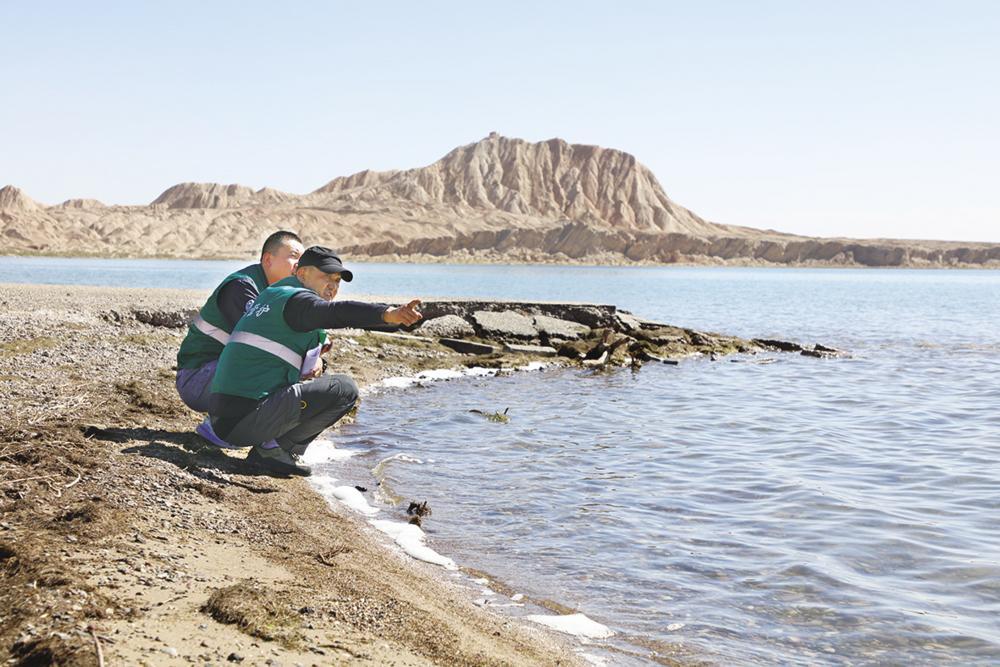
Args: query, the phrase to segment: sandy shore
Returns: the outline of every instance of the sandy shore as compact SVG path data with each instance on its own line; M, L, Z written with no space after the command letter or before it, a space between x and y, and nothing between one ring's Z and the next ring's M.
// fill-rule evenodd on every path
M175 353L185 330L137 322L135 311L169 312L198 307L207 292L197 291L18 285L0 285L0 577L0 654L8 664L97 664L98 653L108 665L204 663L269 665L384 664L407 665L576 664L579 659L567 643L545 631L477 607L465 588L445 581L438 568L409 559L387 545L387 540L342 508L329 506L305 481L252 475L242 466L243 452L226 453L207 447L191 431L201 418L181 404L173 388ZM341 345L328 360L334 369L352 374L361 385L425 369L462 365L464 357L434 343L421 344L358 334L358 345Z

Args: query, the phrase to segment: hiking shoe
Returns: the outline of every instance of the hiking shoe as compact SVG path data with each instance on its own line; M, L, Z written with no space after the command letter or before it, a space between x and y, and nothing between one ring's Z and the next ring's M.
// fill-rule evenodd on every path
M284 475L311 476L311 467L300 463L298 456L290 453L279 446L275 446L268 448L259 445L254 446L247 458L247 463L266 472Z
M239 449L240 447L230 444L218 436L214 431L210 420L207 416L204 421L196 427L195 431L198 435L211 444L221 448L230 449Z

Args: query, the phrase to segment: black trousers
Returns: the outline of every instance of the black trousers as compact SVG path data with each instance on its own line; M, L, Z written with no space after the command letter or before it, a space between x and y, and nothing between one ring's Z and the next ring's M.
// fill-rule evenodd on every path
M358 398L358 389L353 379L346 375L325 375L313 380L292 385L261 400L253 411L242 418L224 438L230 443L239 446L252 446L275 440L284 449L300 456L316 437L339 420L355 406Z

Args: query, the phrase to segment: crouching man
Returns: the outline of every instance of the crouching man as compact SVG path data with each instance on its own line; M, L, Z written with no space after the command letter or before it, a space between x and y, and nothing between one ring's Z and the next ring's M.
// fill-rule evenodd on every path
M191 409L203 413L208 412L210 387L221 354L235 325L261 291L269 285L290 276L303 250L303 244L297 235L288 231L279 231L270 235L263 244L259 263L248 266L229 275L214 290L190 325L177 356L176 388L183 402ZM212 431L210 423L207 419L195 429L199 435L217 446L226 447L230 446Z
M300 256L294 275L279 281L262 291L247 314L237 323L219 359L209 398L209 416L216 434L234 446L254 446L246 461L267 472L278 474L310 475L310 469L298 460L311 442L353 408L359 395L354 381L347 375L322 375L320 352L326 340L325 329L351 327L362 328L412 324L420 320L419 299L397 308L351 301L334 302L341 280L352 281L353 275L331 249L313 245Z

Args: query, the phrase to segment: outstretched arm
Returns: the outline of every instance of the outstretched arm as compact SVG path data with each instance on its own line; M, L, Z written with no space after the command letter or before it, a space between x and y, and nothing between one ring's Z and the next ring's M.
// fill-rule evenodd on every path
M286 304L283 313L285 321L293 330L305 332L320 329L331 329L351 327L366 328L382 327L386 324L383 316L388 308L383 304L372 304L354 301L339 301L327 302L314 293L303 291L291 297Z
M384 329L387 325L404 326L416 323L423 317L418 309L420 300L412 300L404 306L391 308L383 304L372 304L354 301L341 301L327 302L314 293L302 292L295 295L286 303L283 314L287 324L296 331L310 331L318 329L333 329L350 327L368 329Z
M403 306L387 309L383 315L383 319L386 323L407 326L414 324L423 317L419 310L421 303L420 299L414 299Z

